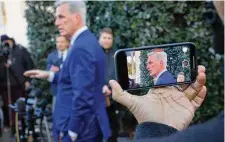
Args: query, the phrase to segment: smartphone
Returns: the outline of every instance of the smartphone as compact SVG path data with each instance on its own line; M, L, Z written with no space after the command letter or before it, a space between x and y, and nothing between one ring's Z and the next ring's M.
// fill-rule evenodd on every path
M176 85L183 84L189 84L195 81L197 73L195 50L195 45L190 42L184 42L182 43L177 43L160 45L148 46L133 48L129 48L117 50L114 56L115 63L115 67L116 79L121 86L125 90L135 90L144 88L148 88L166 86Z

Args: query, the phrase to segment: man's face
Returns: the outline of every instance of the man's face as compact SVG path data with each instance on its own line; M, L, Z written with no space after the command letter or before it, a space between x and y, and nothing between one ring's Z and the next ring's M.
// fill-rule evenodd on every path
M57 49L61 51L63 51L67 49L69 45L69 44L68 40L64 37L57 37L56 41Z
M163 66L163 61L160 61L156 59L155 55L151 55L148 57L147 64L147 70L149 71L150 75L150 76L154 77L158 77L156 76L164 69Z
M177 80L177 82L184 82L185 80L185 79L184 75L178 75Z
M77 29L78 23L79 25L80 15L77 13L70 13L68 4L63 4L58 7L57 6L56 13L56 17L55 24L57 27L59 31L61 36L64 36L70 39L76 31Z
M105 49L110 49L112 47L113 41L113 36L110 34L106 33L102 33L100 36L99 41L100 45Z

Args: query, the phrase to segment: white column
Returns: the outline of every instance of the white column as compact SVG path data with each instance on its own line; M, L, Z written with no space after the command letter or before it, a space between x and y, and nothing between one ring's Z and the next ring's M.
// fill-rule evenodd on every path
M14 38L16 42L25 46L26 48L28 44L26 33L27 31L27 23L25 17L25 12L26 6L25 1L12 1L8 0L10 1L4 1L5 5L6 12L7 18L6 32L9 36Z
M3 2L0 1L0 36L6 33L4 22L3 17L3 10L5 10L1 8L3 8Z

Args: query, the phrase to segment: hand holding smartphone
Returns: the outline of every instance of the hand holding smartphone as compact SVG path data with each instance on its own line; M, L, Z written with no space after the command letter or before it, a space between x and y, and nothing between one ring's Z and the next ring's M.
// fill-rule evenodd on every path
M166 86L181 84L190 84L195 80L196 76L196 69L195 44L188 42L183 43L167 44L164 45L148 46L136 48L130 48L118 50L115 54L116 78L119 83L124 90L135 90L143 88Z

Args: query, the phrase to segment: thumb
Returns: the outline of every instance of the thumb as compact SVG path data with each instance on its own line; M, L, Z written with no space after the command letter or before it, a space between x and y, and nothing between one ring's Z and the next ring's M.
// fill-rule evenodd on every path
M120 92L118 93L123 92L122 88L121 87L118 83L118 82L114 80L110 80L109 83L112 89L112 92Z
M118 82L114 80L110 80L109 83L112 89L112 96L114 100L118 97L116 96L119 96L119 93L120 95L123 91L121 87L118 83Z

